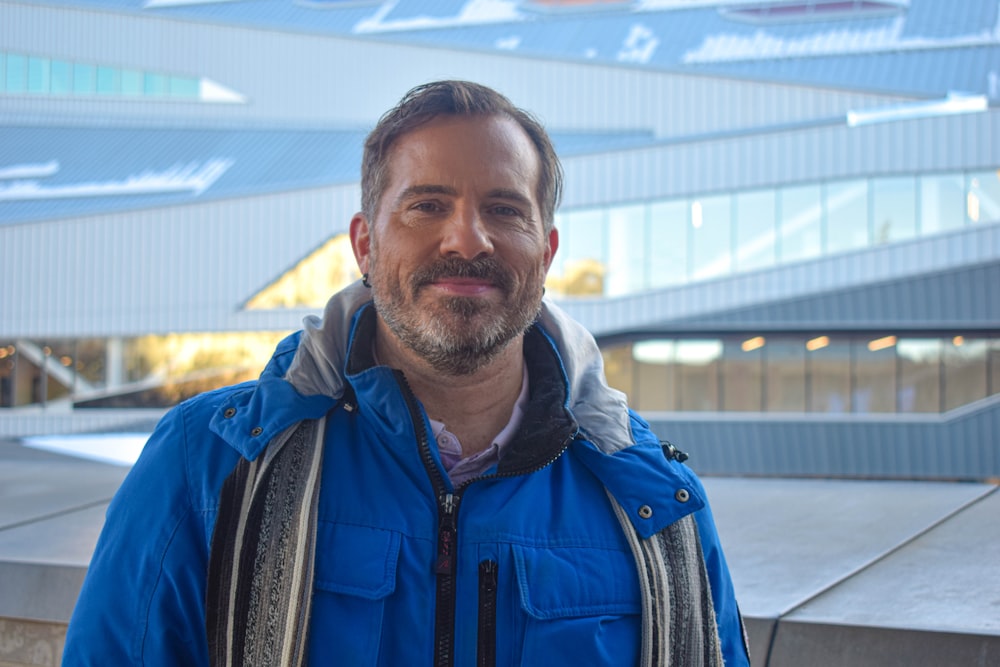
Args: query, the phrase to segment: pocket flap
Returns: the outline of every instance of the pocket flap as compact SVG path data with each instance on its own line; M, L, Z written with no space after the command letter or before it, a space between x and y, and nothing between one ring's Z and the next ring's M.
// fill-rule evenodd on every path
M372 600L384 598L394 591L400 546L400 535L396 532L361 526L336 524L322 521L318 524L315 587L320 590L351 595Z
M543 620L585 616L641 614L641 607L639 584L632 555L621 551L592 548L541 548L514 546L513 551L522 608L532 617Z

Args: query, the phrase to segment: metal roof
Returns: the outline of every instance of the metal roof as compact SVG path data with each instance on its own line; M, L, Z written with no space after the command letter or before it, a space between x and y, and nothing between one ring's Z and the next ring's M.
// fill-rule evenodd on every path
M473 0L373 2L236 1L207 3L165 0L66 0L66 4L233 25L377 39L646 68L717 73L724 75L932 96L956 90L987 94L1000 100L1000 9L994 0L964 0L958 4L930 0L910 0L897 14L762 24L730 20L721 10L737 2L706 3L691 7L652 2L598 12L535 13L515 0L480 2Z
M364 132L359 130L308 130L125 128L91 127L0 127L0 225L172 205L358 182ZM556 150L563 156L648 144L653 134L645 132L553 133Z

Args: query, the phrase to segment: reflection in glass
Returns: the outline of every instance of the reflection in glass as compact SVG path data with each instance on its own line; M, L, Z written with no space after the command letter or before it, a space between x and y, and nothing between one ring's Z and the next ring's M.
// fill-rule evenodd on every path
M675 343L671 340L645 340L634 343L632 350L635 372L636 402L637 409L647 411L664 411L677 409L677 397L675 377Z
M621 391L627 395L630 405L641 397L633 390L633 377L634 369L630 344L607 346L602 349L602 354L606 379L609 386Z
M560 245L546 284L556 292L569 295L588 296L599 296L604 294L607 262L606 251L607 247L606 238L605 209L597 209L560 214L557 218L556 223L560 231Z
M731 196L715 196L692 201L690 206L691 216L691 277L695 280L705 279L725 275L731 272L732 264L731 241L732 237L731 212Z
M963 177L959 174L945 174L941 175L929 175L920 177L920 234L930 234L960 228L965 224L965 216L963 215L965 195Z
M941 339L900 338L896 347L899 363L899 384L897 398L897 408L899 412L935 413L940 411L941 403L940 395L941 379Z
M712 411L719 410L719 382L720 360L722 353L722 342L718 340L679 340L676 345L676 362L678 377L678 397L679 409L683 411Z
M826 207L826 251L832 253L857 249L865 247L869 244L869 229L868 212L869 202L867 181L844 181L828 183L825 187Z
M762 398L763 370L763 352L766 342L763 337L745 338L726 338L723 345L722 384L723 392L722 409L729 411L759 412L763 409Z
M765 379L766 412L804 412L806 408L806 381L805 348L800 339L770 337L765 349L766 367Z
M944 410L950 410L986 397L987 393L987 340L956 336L952 339L944 342L943 364L944 368Z
M842 413L850 411L851 384L850 380L851 360L850 340L831 338L829 344L813 351L809 351L807 356L808 398L808 408L809 412Z
M9 53L6 58L5 77L5 85L7 92L16 93L26 92L27 86L27 60L24 56L17 54Z
M776 260L776 215L775 192L771 190L738 193L734 198L735 210L736 245L735 270L742 271L773 266Z
M649 286L654 288L683 283L687 281L689 273L688 256L690 223L687 203L681 200L654 203L650 207L649 245L651 250L649 273Z
M58 60L52 60L51 65L50 92L54 94L69 94L72 90L72 67L70 63Z
M27 88L28 92L37 93L47 93L50 89L50 60L36 57L28 57L28 75Z
M1000 170L971 173L968 178L967 215L970 222L975 223L1000 221Z
M818 256L822 251L821 223L822 219L822 206L820 196L820 185L809 185L779 189L780 234L779 257L781 262L790 262Z
M645 268L649 263L646 256L648 245L646 241L646 205L623 206L609 209L608 222L608 270L605 293L608 297L640 291L646 286L645 275Z
M874 340L858 339L854 341L854 349L852 357L854 378L854 385L852 395L852 411L859 413L873 413L896 412L896 337L884 337Z
M911 238L916 235L916 203L915 180L912 176L901 178L881 178L872 180L873 235L875 244L882 244Z
M96 71L94 66L76 63L73 67L73 90L74 94L81 94L85 95L94 93L96 89Z

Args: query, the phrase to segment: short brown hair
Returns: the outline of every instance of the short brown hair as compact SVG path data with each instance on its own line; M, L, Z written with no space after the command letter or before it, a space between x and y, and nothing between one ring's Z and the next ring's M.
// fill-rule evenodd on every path
M561 166L550 139L542 125L532 114L515 106L504 96L491 88L471 82L448 80L428 83L411 89L394 108L385 113L365 141L362 163L362 212L373 222L379 201L387 185L389 154L396 139L441 116L507 116L516 121L527 134L538 152L540 169L537 195L540 203L544 231L548 232L554 226L554 215L560 201L563 177Z

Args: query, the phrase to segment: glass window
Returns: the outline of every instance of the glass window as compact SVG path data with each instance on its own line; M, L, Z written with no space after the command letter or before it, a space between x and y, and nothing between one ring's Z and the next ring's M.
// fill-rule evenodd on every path
M896 347L899 361L899 382L897 398L898 412L936 413L941 410L940 390L941 384L941 341L937 339L918 339L900 339Z
M852 395L852 411L859 413L879 413L896 412L896 355L895 346L898 339L894 336L882 336L870 339L861 338L854 341L854 348L852 359L854 383Z
M169 84L169 93L171 97L179 98L196 99L199 97L199 82L197 79L188 77L170 77Z
M967 214L969 221L973 223L1000 221L1000 170L979 172L970 174L968 179Z
M987 393L987 341L983 339L972 339L958 335L944 342L944 410L950 410L986 397Z
M48 93L50 89L50 62L48 59L33 57L28 57L28 75L27 88L28 92L37 93Z
M96 68L90 65L76 63L73 67L73 90L74 94L93 94L96 90Z
M68 94L72 92L72 65L68 62L54 59L51 63L51 70L50 89L53 94Z
M850 369L851 346L849 340L832 338L827 335L807 340L808 410L812 412L837 413L849 412L851 408L850 402L851 392Z
M650 287L661 287L686 282L689 273L688 256L688 247L690 226L687 203L683 200L653 203L650 208L649 246L655 254L650 258L649 277Z
M0 92L4 92L6 89L6 54L2 51L0 51Z
M12 340L0 340L0 407L12 407L17 405L16 398L16 348Z
M646 250L648 246L646 239L646 207L642 205L618 207L610 209L608 217L608 272L606 282L606 295L611 296L620 295L639 291L646 287L645 269L647 265Z
M164 75L146 72L144 75L144 84L143 91L146 96L165 96L169 93L168 86L168 78Z
M651 411L677 410L676 374L674 365L676 344L671 340L654 340L641 340L633 344L631 356L635 370L636 393L634 406L636 410Z
M1000 394L1000 338L995 338L990 341L989 359L988 357L989 366L990 380L988 389L991 395Z
M806 408L806 349L801 339L773 338L768 339L764 352L766 359L766 410L770 412L804 412Z
M27 58L18 54L8 53L6 59L6 65L5 69L6 77L6 91L12 93L19 93L27 91Z
M117 69L110 67L97 67L96 74L96 92L99 94L118 94L120 91L120 74Z
M822 251L821 222L822 218L821 190L819 185L810 185L779 189L780 234L779 249L779 258L782 263L806 259L820 255Z
M679 409L683 411L715 411L720 409L719 382L720 360L722 353L722 343L718 340L681 340L676 342L676 364L678 376L678 399Z
M771 190L739 193L734 198L736 213L736 245L735 270L742 271L772 266L776 263L776 215L775 192Z
M916 235L916 203L915 180L912 176L901 178L881 178L872 180L872 208L874 240L876 244L888 243L911 238Z
M128 69L123 69L121 72L121 94L128 96L137 96L143 94L144 76L141 71Z
M723 343L722 378L722 409L728 411L760 412L763 408L762 400L763 368L763 351L766 341L761 335L750 337L728 338Z
M607 271L605 210L599 209L562 214L558 223L560 231L560 246L556 256L560 271L556 276L551 271L549 280L554 290L567 295L586 296L597 296L605 294L605 282Z
M732 236L731 213L732 201L730 196L724 195L693 200L690 205L691 235L690 255L691 259L691 277L696 280L711 278L728 274L732 269Z
M958 228L965 224L964 205L964 185L962 176L958 174L946 174L942 175L929 175L920 177L920 234L931 234Z
M864 180L827 183L825 188L826 224L825 228L827 253L833 253L863 248L869 245L869 209L868 182Z
M609 386L625 393L629 398L630 405L638 398L633 392L633 377L634 367L632 361L631 345L626 344L602 348L605 376Z

